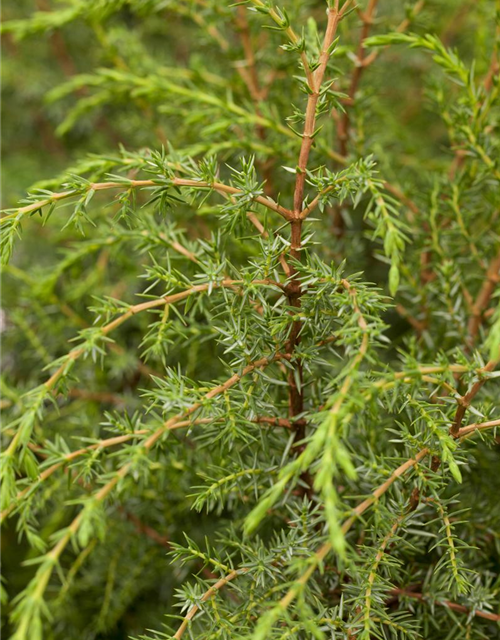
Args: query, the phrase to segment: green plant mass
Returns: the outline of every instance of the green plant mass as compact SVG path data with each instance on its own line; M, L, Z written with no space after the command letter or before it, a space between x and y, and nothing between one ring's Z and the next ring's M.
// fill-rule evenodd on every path
M500 1L492 0L250 0L5 0L3 21L4 177L1 249L3 262L1 515L2 527L2 633L6 640L493 640L500 637Z

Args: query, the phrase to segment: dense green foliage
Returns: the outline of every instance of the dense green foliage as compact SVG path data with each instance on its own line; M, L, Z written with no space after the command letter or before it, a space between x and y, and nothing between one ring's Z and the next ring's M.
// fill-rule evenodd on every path
M466 640L500 638L499 376L500 372L500 83L499 78L500 2L444 0L308 0L224 2L213 0L47 0L4 2L4 213L0 223L3 272L2 467L3 633L14 640L180 639L385 639Z

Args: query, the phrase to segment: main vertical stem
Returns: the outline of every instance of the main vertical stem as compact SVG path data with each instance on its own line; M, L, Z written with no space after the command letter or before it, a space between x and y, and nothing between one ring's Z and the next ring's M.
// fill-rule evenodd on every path
M302 141L297 168L297 173L294 194L294 204L293 215L290 220L291 236L291 257L298 262L301 258L302 234L303 221L302 217L307 165L314 138L317 105L326 68L330 54L330 50L342 12L339 9L339 0L336 0L334 7L329 9L327 27L320 56L316 70L309 81L310 92L308 97ZM303 377L303 365L299 358L294 361L296 366L288 373L289 399L289 416L292 420L303 412L304 408ZM299 312L301 305L302 288L296 273L296 268L292 265L287 293L290 306ZM301 320L294 320L292 325L286 350L289 355L293 354L300 342ZM306 425L305 420L299 418L295 422L295 442L297 443L304 439ZM308 473L304 479L309 484ZM346 2L343 8L348 7Z

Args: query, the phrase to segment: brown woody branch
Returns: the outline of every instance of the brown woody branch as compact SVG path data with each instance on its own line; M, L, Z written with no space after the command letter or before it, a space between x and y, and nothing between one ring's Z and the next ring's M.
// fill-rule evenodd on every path
M0 223L11 219L28 215L56 202L83 194L77 190L71 190L63 192L53 193L50 197L19 208L5 215L0 219ZM183 179L175 177L171 179L172 186L191 188L210 189L222 194L238 195L242 193L240 189L218 182L208 183L203 181ZM125 182L113 182L91 183L87 189L97 191L114 189L156 187L162 187L161 183L154 180L129 180ZM292 216L292 212L273 201L271 198L264 196L256 196L255 201L269 209L277 213L288 221Z
M435 604L446 607L452 610L462 613L483 618L495 622L500 622L500 615L493 613L481 610L470 608L460 604L447 600L434 599L419 592L396 588L390 591L388 595L400 598L406 597L419 600L425 603Z
M306 108L304 128L297 167L293 201L293 214L290 218L291 238L290 254L293 259L300 260L303 221L302 216L307 165L314 138L316 121L316 111L322 85L338 24L350 4L349 0L339 9L339 0L336 0L333 8L329 8L326 30L316 70L308 75L309 92ZM304 411L303 372L302 364L299 359L288 375L289 399L289 418L293 419ZM293 265L290 272L290 282L287 289L288 300L291 307L300 310L302 290ZM286 348L286 353L291 357L300 341L300 333L302 326L300 320L295 320L292 324L289 338ZM295 442L300 442L305 438L305 421L298 421L296 425ZM311 485L307 472L304 478L306 484Z
M420 462L429 453L429 449L424 448L413 458L411 458L397 468L386 481L379 486L368 498L363 501L353 510L353 514L344 523L342 527L342 531L345 535L351 528L358 518L388 490L396 480ZM328 541L321 546L311 560L309 567L294 584L283 598L279 602L280 607L284 610L293 602L317 568L325 559L330 552L332 548L331 542Z
M459 437L460 430L467 410L475 397L489 378L483 375L472 385L466 394L458 397L457 401L458 405L453 423L450 429L450 434L455 438ZM496 368L500 361L498 358L489 361L482 370L482 374L491 372Z
M500 281L500 247L497 254L490 264L486 273L484 281L476 299L473 304L471 317L468 324L468 335L469 346L473 345L478 334L483 319L483 315L487 308L494 292Z
M205 603L219 591L223 587L238 576L243 574L249 571L245 568L234 570L224 577L220 579L205 592L201 598L201 603ZM200 609L199 605L195 604L192 605L177 631L173 637L176 640L180 640L189 624L189 623Z

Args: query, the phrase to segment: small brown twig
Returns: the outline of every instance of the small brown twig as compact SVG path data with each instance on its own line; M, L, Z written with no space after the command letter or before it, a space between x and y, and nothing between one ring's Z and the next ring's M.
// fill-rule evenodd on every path
M489 378L483 375L472 385L466 394L457 398L458 407L456 411L454 420L450 429L450 434L455 438L459 437L459 434L466 411L470 406L473 400L488 379ZM496 368L500 361L500 359L496 358L489 361L482 370L483 373L487 373L492 371Z
M48 198L31 203L23 207L18 208L5 215L0 218L0 224L11 219L28 215L56 202L81 195L78 191L74 190L69 191L59 192L52 193ZM241 194L241 190L231 186L218 182L209 183L201 181L177 178L172 178L172 186L191 188L211 189L219 193L224 194L236 195ZM93 183L89 184L88 190L99 191L114 189L133 188L143 188L159 186L161 185L154 180L129 180L125 182L113 182ZM269 209L277 213L287 220L292 218L292 212L278 204L268 197L264 196L256 196L255 201Z
M239 66L240 73L254 102L258 104L262 98L262 93L256 67L255 56L251 38L250 30L247 18L247 8L243 5L237 6L236 22L240 36L242 47L244 52L246 65L245 70L246 73L242 74Z
M292 429L295 423L287 419L274 417L257 417L253 421L259 424L265 424L273 426L277 426L282 427L286 429Z
M219 590L238 576L243 574L249 571L245 568L233 570L226 576L220 579L203 594L200 601L203 603L207 602L210 598L216 594ZM200 609L199 605L193 604L173 637L176 640L180 640L182 637L189 624L189 623Z
M457 438L462 439L466 439L472 435L477 431L493 428L500 426L500 420L496 419L480 423L473 423L466 426L460 428L457 435Z
M470 615L479 617L496 622L500 622L500 615L493 613L476 609L469 608L463 605L447 600L434 599L419 592L396 588L390 591L388 595L400 598L403 597L420 600L420 601L447 607L452 610Z
M483 319L483 315L486 310L489 303L496 288L500 282L500 247L497 254L491 262L488 268L481 288L473 304L472 311L472 315L469 320L468 325L468 334L469 348L473 345L478 334Z
M143 534L157 544L170 550L171 545L168 537L161 534L155 529L143 522L134 514L119 506L119 511L123 513L127 520L131 522L139 533Z

